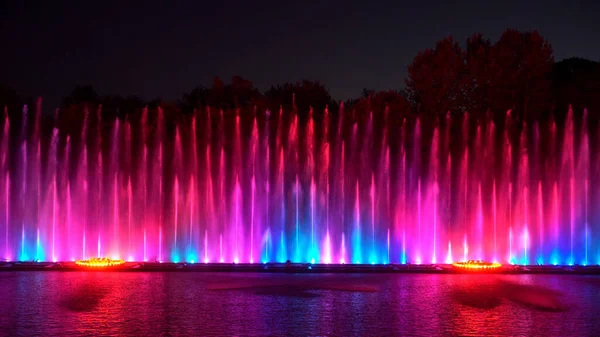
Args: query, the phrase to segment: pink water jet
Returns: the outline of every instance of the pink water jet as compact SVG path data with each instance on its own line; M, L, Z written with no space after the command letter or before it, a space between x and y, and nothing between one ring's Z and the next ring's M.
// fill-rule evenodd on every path
M448 114L436 121L400 115L388 108L362 115L351 111L279 109L279 113L233 111L204 109L185 116L165 115L161 109L146 109L123 118L109 118L98 108L75 116L71 127L61 125L61 112L43 120L39 103L32 114L29 108L14 112L5 110L0 139L0 210L2 230L0 249L5 258L17 260L67 260L103 256L118 256L137 261L271 262L360 263L434 263L476 258L519 264L590 264L600 262L600 243L597 239L600 213L592 206L600 203L599 180L593 173L600 171L600 143L594 140L587 114L567 113L563 121L525 123L509 112L494 121L483 116ZM44 134L41 120L52 124Z

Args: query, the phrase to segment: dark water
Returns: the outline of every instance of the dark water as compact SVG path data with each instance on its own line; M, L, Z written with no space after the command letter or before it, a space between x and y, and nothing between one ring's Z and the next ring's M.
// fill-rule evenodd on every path
M600 277L537 275L504 276L482 275L319 275L182 273L0 272L0 334L10 336L130 335L163 336L187 335L194 336L223 335L231 336L272 335L321 335L348 336L403 335L407 336L458 335L483 336L487 335L600 336Z

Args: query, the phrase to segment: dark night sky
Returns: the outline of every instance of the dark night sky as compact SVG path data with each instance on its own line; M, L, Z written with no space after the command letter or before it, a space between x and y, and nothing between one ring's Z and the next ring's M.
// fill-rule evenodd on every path
M447 1L381 1L212 1L53 1L3 1L0 5L0 83L8 84L25 96L44 96L48 105L54 106L78 84L92 84L99 94L136 94L145 99L157 98L174 99L199 84L210 86L215 75L228 82L233 74L249 78L262 91L271 85L303 79L320 80L328 87L334 98L343 99L358 96L364 87L378 90L403 88L407 66L421 49L434 47L436 41L450 34L463 43L472 33L478 32L495 41L506 28L525 30L538 29L553 46L556 60L574 56L600 61L600 3L593 1L493 1L461 1L457 5Z

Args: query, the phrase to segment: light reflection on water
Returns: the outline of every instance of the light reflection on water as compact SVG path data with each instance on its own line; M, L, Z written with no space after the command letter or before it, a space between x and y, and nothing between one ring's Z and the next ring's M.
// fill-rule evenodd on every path
M0 276L0 335L46 336L93 335L303 335L332 335L336 336L401 334L409 336L456 335L541 335L545 336L600 335L600 277L544 275L499 276L481 275L429 275L425 274L367 275L307 275L273 274L56 272L2 272Z

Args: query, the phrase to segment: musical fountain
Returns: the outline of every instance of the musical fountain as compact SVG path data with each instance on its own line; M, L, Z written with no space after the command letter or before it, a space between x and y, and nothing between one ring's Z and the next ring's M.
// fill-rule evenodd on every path
M41 116L41 100L32 112L25 106L20 115L4 111L0 151L0 230L0 254L8 261L71 261L110 256L114 260L167 262L249 264L284 262L319 264L450 264L457 261L482 260L518 265L587 265L600 263L600 215L594 206L600 202L598 174L600 163L595 137L585 115L575 116L571 110L559 125L553 120L526 124L512 117L510 111L499 120L449 115L434 122L401 116L392 111L359 115L349 111L314 111L304 114L293 111L245 113L207 109L176 116L166 116L160 108L121 118L107 118L100 107Z

